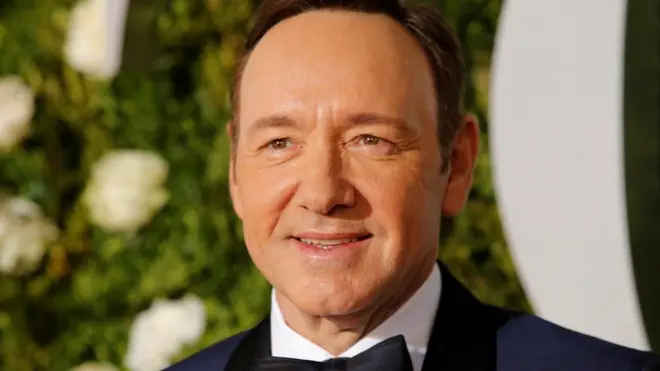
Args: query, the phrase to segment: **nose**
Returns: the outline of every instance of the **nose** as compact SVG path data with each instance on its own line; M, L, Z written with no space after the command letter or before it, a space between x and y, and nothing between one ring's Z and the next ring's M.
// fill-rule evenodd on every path
M345 209L349 209L355 206L355 193L354 186L344 177L344 162L340 150L327 145L322 148L306 148L304 165L301 170L301 180L297 192L299 206L315 213L328 216L339 212Z

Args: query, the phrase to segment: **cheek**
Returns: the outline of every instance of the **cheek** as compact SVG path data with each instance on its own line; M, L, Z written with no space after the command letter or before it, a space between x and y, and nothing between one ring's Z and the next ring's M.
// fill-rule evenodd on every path
M374 219L387 235L395 250L404 250L415 249L430 242L425 240L434 233L435 226L439 224L443 190L443 182L439 173L433 173L420 161L412 161L408 163L400 163L390 167L385 166L381 167L371 166L362 173L361 192L371 206Z
M248 234L257 239L262 243L271 237L276 228L281 216L295 192L297 182L295 177L289 176L280 168L272 168L268 169L258 168L248 163L244 163L237 174L237 186L243 209L244 218L243 222L247 243Z

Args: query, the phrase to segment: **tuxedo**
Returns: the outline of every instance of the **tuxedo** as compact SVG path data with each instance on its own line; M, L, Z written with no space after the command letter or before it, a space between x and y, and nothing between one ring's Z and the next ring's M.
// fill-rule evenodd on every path
M566 329L531 315L495 307L480 302L450 274L446 267L439 263L437 272L442 284L433 320L427 325L421 318L420 326L428 326L428 343L424 351L421 371L521 371L525 370L544 371L660 371L660 357L652 353L639 351L616 345ZM275 356L271 340L271 332L278 327L270 323L278 319L271 315L253 328L214 345L171 367L166 371L252 371L259 360ZM439 285L429 284L428 280L420 290L430 287L440 289ZM415 350L408 345L413 360Z

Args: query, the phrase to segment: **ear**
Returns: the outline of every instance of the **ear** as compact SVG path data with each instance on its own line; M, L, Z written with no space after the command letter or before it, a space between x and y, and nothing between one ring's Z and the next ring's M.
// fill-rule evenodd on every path
M242 203L239 194L238 186L236 178L236 146L234 134L234 125L232 121L231 121L226 124L226 129L227 135L230 141L229 172L229 189L233 207L235 212L238 217L242 220Z
M478 123L476 117L472 115L466 115L463 120L456 137L453 147L450 162L448 169L449 173L442 206L442 211L445 216L455 216L461 211L465 204L472 185L473 177L473 172L479 150L479 141L480 133Z

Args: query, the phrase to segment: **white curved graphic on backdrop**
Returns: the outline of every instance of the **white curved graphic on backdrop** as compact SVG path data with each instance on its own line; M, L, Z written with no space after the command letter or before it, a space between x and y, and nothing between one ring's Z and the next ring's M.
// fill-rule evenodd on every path
M625 203L623 156L623 85L626 0L507 0L504 6L496 43L491 94L491 136L494 173L502 219L519 273L536 312L545 318L572 329L635 348L648 349L636 295L629 251Z

